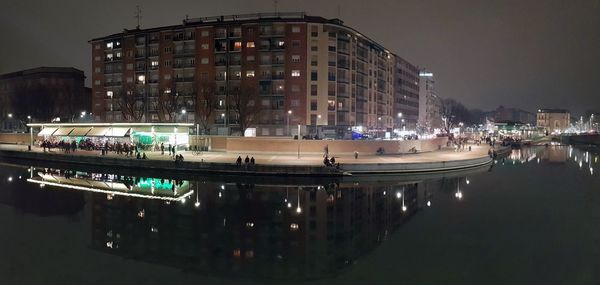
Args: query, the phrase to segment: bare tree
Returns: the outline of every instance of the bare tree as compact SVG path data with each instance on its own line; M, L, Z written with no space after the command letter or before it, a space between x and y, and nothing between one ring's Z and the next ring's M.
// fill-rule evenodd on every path
M159 115L162 121L166 121L166 118L173 122L180 104L181 95L176 88L176 84L173 82L169 87L159 91L158 101L158 105Z
M232 94L232 99L230 100L231 108L237 115L241 133L244 134L245 129L254 125L258 120L261 111L258 93L256 88L248 86L244 88L240 89L240 91L235 94Z
M201 84L199 89L195 98L195 112L199 122L205 134L209 132L213 117L213 113L215 112L217 101L216 88L216 84L211 81L203 81Z
M123 85L123 88L120 90L118 103L124 118L129 121L140 122L144 115L144 103L137 101L137 90L135 84L128 83Z
M463 105L455 100L453 99L447 98L442 100L442 110L441 114L444 127L448 134L452 128L457 125L458 122L462 122L469 121L469 112L467 108Z

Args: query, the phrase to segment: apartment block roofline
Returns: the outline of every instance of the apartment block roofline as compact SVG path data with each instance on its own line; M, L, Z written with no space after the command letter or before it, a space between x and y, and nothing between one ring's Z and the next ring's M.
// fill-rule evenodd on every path
M122 37L126 35L134 35L143 33L156 32L167 30L181 30L192 27L212 26L216 24L240 24L268 22L300 22L298 21L313 23L327 24L343 28L349 30L363 38L371 42L378 48L385 52L399 58L399 56L391 52L386 48L377 43L376 41L366 36L353 28L346 26L342 20L337 18L328 19L318 16L310 16L303 12L274 12L272 13L260 13L232 15L216 16L193 18L187 18L183 20L182 24L150 28L146 29L124 29L122 33L117 33L102 37L94 38L88 41L89 43L116 38Z
M538 113L569 113L569 111L565 109L538 109Z
M76 68L70 67L49 67L43 66L41 67L32 68L19 71L2 74L0 74L0 80L26 76L32 75L36 75L44 73L51 73L55 74L59 73L72 74L76 74L80 75L85 78L84 72Z

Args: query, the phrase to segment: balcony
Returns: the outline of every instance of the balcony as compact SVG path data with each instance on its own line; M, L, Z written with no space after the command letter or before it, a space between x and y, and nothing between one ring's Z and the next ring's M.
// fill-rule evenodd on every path
M227 61L225 60L217 60L219 61L215 61L215 66L225 66L227 65Z
M187 62L183 63L175 63L173 66L173 68L177 69L184 68L194 68L195 66L195 64Z
M174 52L174 56L179 56L194 55L195 53L195 49L188 48L188 49L179 50L175 50Z
M121 84L121 82L105 82L104 85L105 87L120 86Z
M176 77L175 80L175 82L192 82L194 81L194 77Z

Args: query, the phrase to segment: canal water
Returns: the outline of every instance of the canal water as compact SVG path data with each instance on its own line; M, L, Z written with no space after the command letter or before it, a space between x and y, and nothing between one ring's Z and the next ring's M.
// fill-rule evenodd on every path
M600 150L552 146L517 150L493 165L466 171L418 175L358 176L339 178L314 178L195 176L121 170L85 168L41 163L34 165L9 162L0 166L0 284L182 284L202 282L206 284L507 284L599 284L600 278Z

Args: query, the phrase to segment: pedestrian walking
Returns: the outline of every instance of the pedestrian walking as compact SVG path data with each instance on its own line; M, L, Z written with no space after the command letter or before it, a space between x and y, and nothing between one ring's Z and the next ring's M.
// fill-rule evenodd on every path
M358 155L359 155L357 151L355 151L354 154L354 158L357 159L358 159Z

